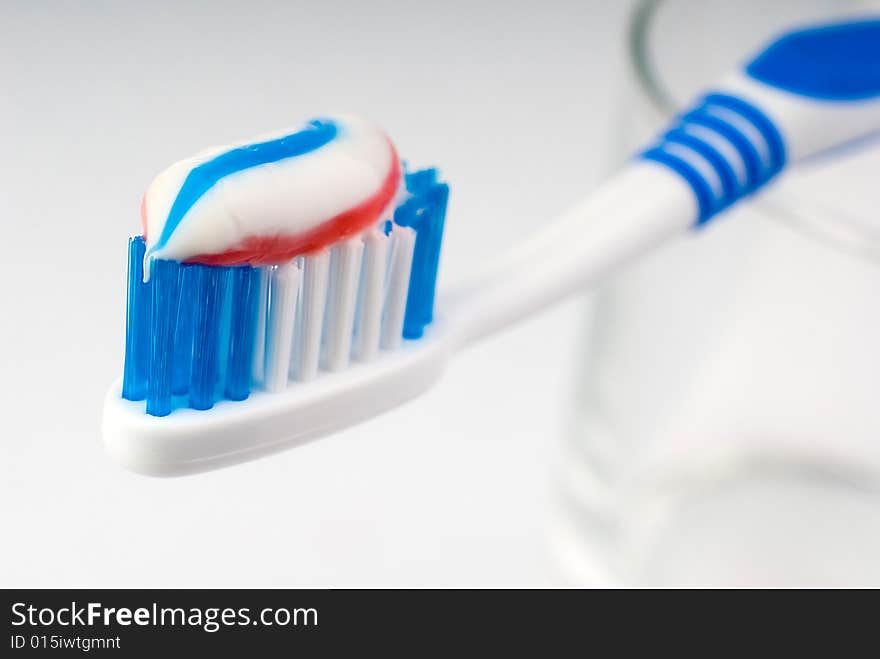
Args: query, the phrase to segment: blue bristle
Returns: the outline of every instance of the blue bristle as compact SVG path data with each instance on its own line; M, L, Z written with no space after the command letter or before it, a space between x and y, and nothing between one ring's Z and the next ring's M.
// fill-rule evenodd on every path
M437 170L433 168L406 174L405 183L411 197L395 211L395 222L400 225L414 228L416 235L404 323L403 336L408 339L417 339L423 335L424 327L432 321L436 282L449 189L447 184L437 182Z
M428 231L425 252L425 260L422 266L422 279L418 310L414 312L416 320L424 326L432 322L433 318L433 311L440 254L449 190L448 184L439 184L432 187L427 193L428 214L425 220Z
M408 192L413 195L418 196L424 196L437 182L437 171L435 167L405 174L405 185Z
M222 397L226 375L233 305L233 280L232 275L234 268L223 266L217 266L216 269L222 272L222 281L223 291L221 304L219 338L215 355L217 363L215 386L217 387L217 395Z
M128 252L128 267L125 356L122 392L122 398L134 401L144 400L147 392L147 377L149 365L149 318L150 296L149 285L143 282L143 263L145 251L145 243L143 237L137 236L129 239Z
M157 260L152 263L151 281L150 360L146 408L147 414L155 416L165 416L172 411L172 397L171 388L174 338L180 295L180 278L182 270L178 262L166 260Z
M199 302L196 292L196 272L193 266L184 265L182 275L179 311L174 340L174 353L172 369L172 394L177 395L184 395L188 392L191 374L194 320Z
M220 334L221 309L225 287L225 269L201 265L192 265L195 275L194 298L197 309L194 317L192 362L189 392L189 403L192 408L202 410L209 409L213 406L218 367L217 356Z
M225 390L225 396L232 400L244 400L249 396L250 389L255 333L257 322L257 311L259 279L259 271L251 267L240 267L232 269L232 304Z

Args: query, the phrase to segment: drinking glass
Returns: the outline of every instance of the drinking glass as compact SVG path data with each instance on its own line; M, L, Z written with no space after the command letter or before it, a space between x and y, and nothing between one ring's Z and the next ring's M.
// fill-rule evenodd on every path
M880 140L868 140L785 173L771 188L699 229L666 245L607 282L594 296L585 333L581 374L561 478L561 506L553 526L553 546L565 574L577 584L679 586L880 586ZM637 4L627 29L628 63L612 167L624 161L721 74L742 62L780 31L795 26L880 13L879 2L670 0Z

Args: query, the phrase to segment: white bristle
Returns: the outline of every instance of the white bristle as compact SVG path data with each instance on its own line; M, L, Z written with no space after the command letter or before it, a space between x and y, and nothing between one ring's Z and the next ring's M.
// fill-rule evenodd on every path
M386 350L397 348L402 343L402 334L415 240L415 231L407 227L394 226L388 283L382 327L381 347Z
M359 235L333 247L330 263L330 280L327 298L327 311L324 317L324 367L329 371L339 371L348 366L351 359L351 344L354 327L354 315L361 275L361 262L364 251L364 241Z
M254 351L252 377L255 383L262 383L264 378L266 329L268 306L268 296L271 273L271 267L259 267L259 283L257 309L257 319L255 331Z
M295 262L275 267L271 273L269 287L269 311L267 325L265 372L264 386L269 391L281 391L287 386L290 357L300 278L300 268Z
M389 237L383 231L373 230L366 234L364 241L364 254L358 305L358 314L355 335L355 355L361 361L370 361L376 357L379 347L385 287L385 278L387 270Z
M329 371L337 371L349 366L354 318L361 272L361 265L364 245L362 238L358 236L336 245L332 250L327 303L323 333L324 367Z
M317 375L321 346L322 328L326 303L330 251L325 250L303 257L303 283L299 310L300 316L296 334L293 359L290 364L291 375L301 381L311 380Z
M346 368L354 355L359 361L374 361L380 349L392 350L401 344L415 240L415 230L395 225L390 235L377 228L313 254L299 257L287 265L261 269L259 312L253 371L254 381L268 391L284 390L290 379L309 381L316 377L320 369L338 371Z

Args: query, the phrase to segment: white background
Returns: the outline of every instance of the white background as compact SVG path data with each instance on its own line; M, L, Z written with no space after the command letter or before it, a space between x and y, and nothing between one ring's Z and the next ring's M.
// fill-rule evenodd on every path
M548 219L588 190L601 173L609 118L617 100L625 3L560 1L453 2L127 3L3 3L0 15L0 216L5 233L0 270L0 406L0 585L539 585L564 583L546 548L547 517L553 507L557 458L575 375L581 311L576 301L463 354L436 390L397 411L331 438L243 466L185 479L159 480L129 474L108 460L100 446L99 425L103 392L122 369L125 242L137 228L141 192L158 169L199 149L292 124L303 117L343 110L369 115L384 125L410 163L441 165L452 188L440 281L455 278Z

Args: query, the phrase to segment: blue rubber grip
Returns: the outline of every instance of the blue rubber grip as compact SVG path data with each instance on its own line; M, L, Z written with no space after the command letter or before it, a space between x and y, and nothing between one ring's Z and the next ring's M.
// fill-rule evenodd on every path
M765 112L744 99L722 93L708 93L694 109L680 116L676 124L655 143L640 155L641 159L655 162L674 172L686 181L693 191L698 208L697 226L702 225L735 202L759 189L783 169L786 163L786 145L780 132ZM745 67L745 73L757 81L784 91L823 101L850 102L880 97L880 18L811 27L790 32L777 39Z
M640 154L640 158L660 164L679 175L692 188L698 207L697 226L702 225L735 202L759 189L783 169L786 161L786 148L781 134L769 118L758 108L742 99L724 93L710 93L692 110L683 114L672 128L660 137L659 141Z
M788 33L774 42L744 68L746 73L758 81L789 92L812 98L837 101L865 100L880 96L880 18L812 27Z

